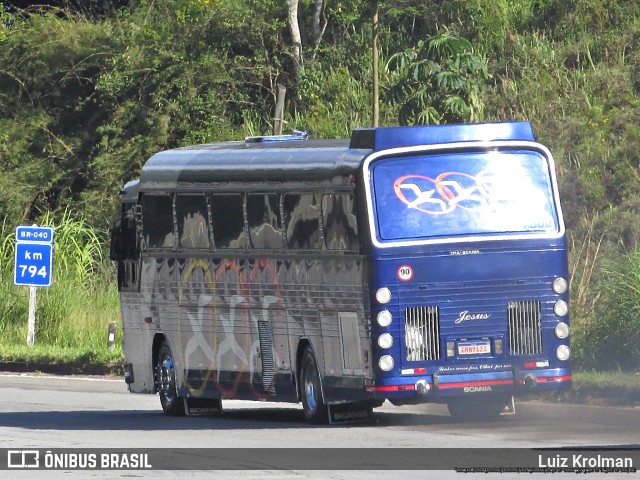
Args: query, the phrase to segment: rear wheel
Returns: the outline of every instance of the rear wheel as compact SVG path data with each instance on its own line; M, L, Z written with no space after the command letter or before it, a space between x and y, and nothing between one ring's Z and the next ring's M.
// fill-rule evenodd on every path
M328 420L328 410L322 396L322 389L320 375L314 355L311 348L307 347L303 354L300 371L301 383L301 392L304 415L308 422L313 423L326 423Z
M184 399L177 395L175 368L175 363L168 343L165 339L161 345L158 352L156 367L160 402L163 410L166 415L173 416L181 416L185 414L184 405Z

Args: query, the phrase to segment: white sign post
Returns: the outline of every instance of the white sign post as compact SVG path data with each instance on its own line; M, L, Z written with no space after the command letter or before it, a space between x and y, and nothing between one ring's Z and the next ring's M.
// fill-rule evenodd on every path
M33 286L29 286L29 299L28 320L27 345L29 346L33 346L35 342L36 315L37 296L36 296L37 288Z
M52 283L53 255L53 243L54 231L52 227L42 227L34 226L20 226L16 227L15 268L14 285L30 286L28 322L27 345L32 346L35 342L36 308L36 295L37 287L49 287Z

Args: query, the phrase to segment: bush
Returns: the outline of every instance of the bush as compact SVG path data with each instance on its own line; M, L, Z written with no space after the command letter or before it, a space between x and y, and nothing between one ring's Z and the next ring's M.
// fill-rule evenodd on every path
M616 259L605 262L603 269L603 278L596 290L599 298L594 307L594 314L574 332L573 339L579 365L584 368L603 370L611 369L636 370L640 361L640 278L640 250L636 250L626 255L621 255Z

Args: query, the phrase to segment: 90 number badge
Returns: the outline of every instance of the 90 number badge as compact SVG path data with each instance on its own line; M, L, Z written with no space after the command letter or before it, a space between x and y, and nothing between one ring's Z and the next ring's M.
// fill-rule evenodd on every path
M410 281L413 277L414 272L413 271L412 267L408 265L401 265L397 270L397 278L400 280L405 282Z

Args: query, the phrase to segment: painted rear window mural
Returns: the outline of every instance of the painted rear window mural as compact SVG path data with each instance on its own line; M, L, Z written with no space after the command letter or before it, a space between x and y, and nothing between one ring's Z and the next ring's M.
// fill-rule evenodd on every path
M427 239L443 237L492 234L552 234L558 231L559 224L555 206L548 161L541 153L525 150L436 154L381 159L372 163L370 167L378 236L383 241Z

